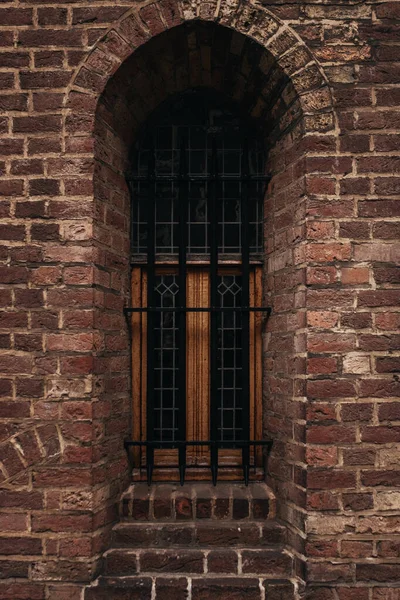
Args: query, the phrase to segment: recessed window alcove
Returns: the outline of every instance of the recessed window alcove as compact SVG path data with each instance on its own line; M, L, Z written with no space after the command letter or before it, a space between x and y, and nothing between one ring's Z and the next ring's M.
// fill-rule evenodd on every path
M232 465L230 477L243 479L243 465L245 461L256 477L264 477L282 499L279 509L285 519L291 502L297 504L302 493L296 481L295 464L302 460L302 441L297 425L304 417L304 405L299 385L304 367L301 324L303 309L296 299L305 285L296 250L303 242L304 210L303 158L305 125L300 101L291 80L268 50L246 35L214 23L197 20L180 25L150 39L126 59L108 83L99 100L96 117L96 162L95 191L100 218L96 223L96 235L102 244L112 246L112 261L118 266L125 308L133 308L126 331L126 348L132 351L131 394L124 396L119 420L126 418L125 438L154 444L131 449L140 478L149 478L148 452L156 454L150 477L157 477L157 457L167 465L175 461L174 479L182 478L182 463L189 469L210 461L203 478L215 478L210 467L213 445L185 447L186 458L179 457L184 451L173 441L185 439L227 442L225 448L219 447L219 466ZM208 308L220 308L226 303L231 308L272 307L272 313L267 322L266 312L237 311L235 319L212 315ZM232 443L243 438L265 443L274 440L265 475L262 446L250 448L243 462L243 448ZM183 411L177 408L182 396L182 380L191 399ZM192 328L206 332L201 341L188 339ZM213 193L219 200L218 214L211 215ZM204 309L197 312L174 310L185 307ZM168 345L168 352L161 359L159 349ZM149 391L153 409L145 409ZM243 228L243 193L247 198ZM218 398L212 407L211 387ZM186 346L186 359L178 350ZM212 343L216 360L210 360ZM157 442L170 442L161 448ZM238 399L246 397L246 406Z

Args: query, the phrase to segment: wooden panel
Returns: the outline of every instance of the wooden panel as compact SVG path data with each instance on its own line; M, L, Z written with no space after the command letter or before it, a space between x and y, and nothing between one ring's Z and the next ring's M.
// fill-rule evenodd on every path
M210 397L209 370L210 318L209 313L189 313L187 315L187 440L209 439ZM133 439L146 440L146 416L145 399L146 395L147 329L147 318L145 314L133 313L131 322L132 326L132 385L133 407ZM262 328L264 313L250 313L250 435L252 439L262 439ZM210 287L210 279L209 270L202 267L188 269L187 280L187 307L209 307ZM187 476L192 479L207 480L211 478L209 469L196 469L196 466L211 464L209 449L205 447L189 448L187 454L188 471ZM146 307L147 291L147 277L144 269L134 268L132 272L132 306ZM250 306L260 306L262 298L262 273L259 267L251 271L250 282ZM178 464L177 449L155 451L156 466ZM219 451L220 464L241 465L241 450L228 449ZM154 480L177 480L177 470L154 470ZM219 479L241 479L241 469L230 468L219 472ZM251 463L262 467L262 449L258 448L255 453L251 448ZM238 266L233 265L219 269L219 274L241 274ZM134 449L135 465L139 464L140 455L142 467L145 467L145 451ZM157 267L157 274L177 273L176 267ZM145 472L136 472L136 478L145 479ZM259 469L251 478L259 479L262 473Z
M209 438L210 389L209 382L209 350L210 336L209 329L210 317L208 313L189 313L187 315L187 432L188 440L204 440ZM209 271L202 269L188 271L187 306L193 308L208 307L210 294ZM188 465L209 464L209 455L208 448L197 447L188 451Z

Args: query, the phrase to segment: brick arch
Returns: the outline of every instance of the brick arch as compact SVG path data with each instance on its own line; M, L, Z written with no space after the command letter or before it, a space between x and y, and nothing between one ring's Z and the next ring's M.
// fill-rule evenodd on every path
M35 427L29 428L8 439L0 445L0 488L4 487L16 480L28 470L32 470L44 466L50 462L57 462L62 454L62 442L61 435L54 423Z
M84 59L77 69L72 79L66 99L66 106L70 107L71 95L74 91L86 93L98 99L112 76L124 62L131 55L155 36L175 27L194 20L218 23L250 38L257 42L269 52L282 70L290 79L297 94L303 113L309 117L306 121L306 129L310 131L321 130L321 121L324 121L324 129L335 129L335 121L332 96L327 79L320 65L297 33L266 8L257 4L234 0L223 3L216 0L199 4L193 0L160 0L128 10L107 32ZM96 103L92 102L89 112L94 115Z

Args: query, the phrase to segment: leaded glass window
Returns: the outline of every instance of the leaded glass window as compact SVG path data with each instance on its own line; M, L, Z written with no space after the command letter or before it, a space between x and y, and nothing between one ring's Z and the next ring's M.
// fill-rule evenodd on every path
M255 256L262 254L262 235L264 175L265 161L262 143L232 109L203 93L191 93L174 100L157 115L139 141L134 154L131 186L133 203L132 226L132 253L138 258L147 252L149 189L155 194L155 248L156 254L173 256L179 253L178 230L178 199L179 181L182 176L182 162L185 166L183 176L187 178L186 199L188 204L187 235L188 239L187 252L190 258L209 254L210 248L208 236L209 220L207 201L210 191L212 178L216 176L218 181L217 190L219 208L216 225L218 229L218 252L223 255L239 255L241 251L241 198L243 194L243 162L242 157L246 143L247 165L251 179L247 184L246 192L249 215L249 239L250 253ZM213 153L216 159L214 164Z

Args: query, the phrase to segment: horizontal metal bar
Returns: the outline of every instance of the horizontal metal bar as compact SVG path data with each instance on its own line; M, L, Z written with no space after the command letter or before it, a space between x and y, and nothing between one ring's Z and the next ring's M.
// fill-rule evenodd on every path
M154 176L150 177L144 176L135 176L126 178L127 182L178 182L191 182L230 181L241 182L245 181L268 182L271 180L271 176L224 176L220 175L216 176L189 176L185 177L175 176L163 176Z
M125 308L124 313L137 313L178 312L192 312L196 313L201 312L213 312L217 313L225 311L230 312L265 312L269 315L272 311L271 307L243 307L240 306L236 307L192 307L194 308L186 307L155 307L133 308Z
M160 471L168 470L172 470L179 471L178 465L170 464L154 464L154 470L162 470ZM211 470L211 464L203 464L195 465L188 463L184 464L185 469L195 469L196 471L199 469L204 469ZM222 470L231 469L240 470L241 468L240 464L228 463L218 464L218 468ZM250 471L254 472L261 468L253 464L250 465ZM141 465L142 466L133 467L135 470L142 471L146 469L146 467Z
M267 447L272 446L274 440L264 440L260 441L250 440L220 441L207 440L201 441L136 441L126 440L124 444L126 448L132 446L137 447L144 446L142 447L156 446L160 448L168 448L180 446L211 446L226 447L230 448L238 446L238 447L249 446L263 446Z

